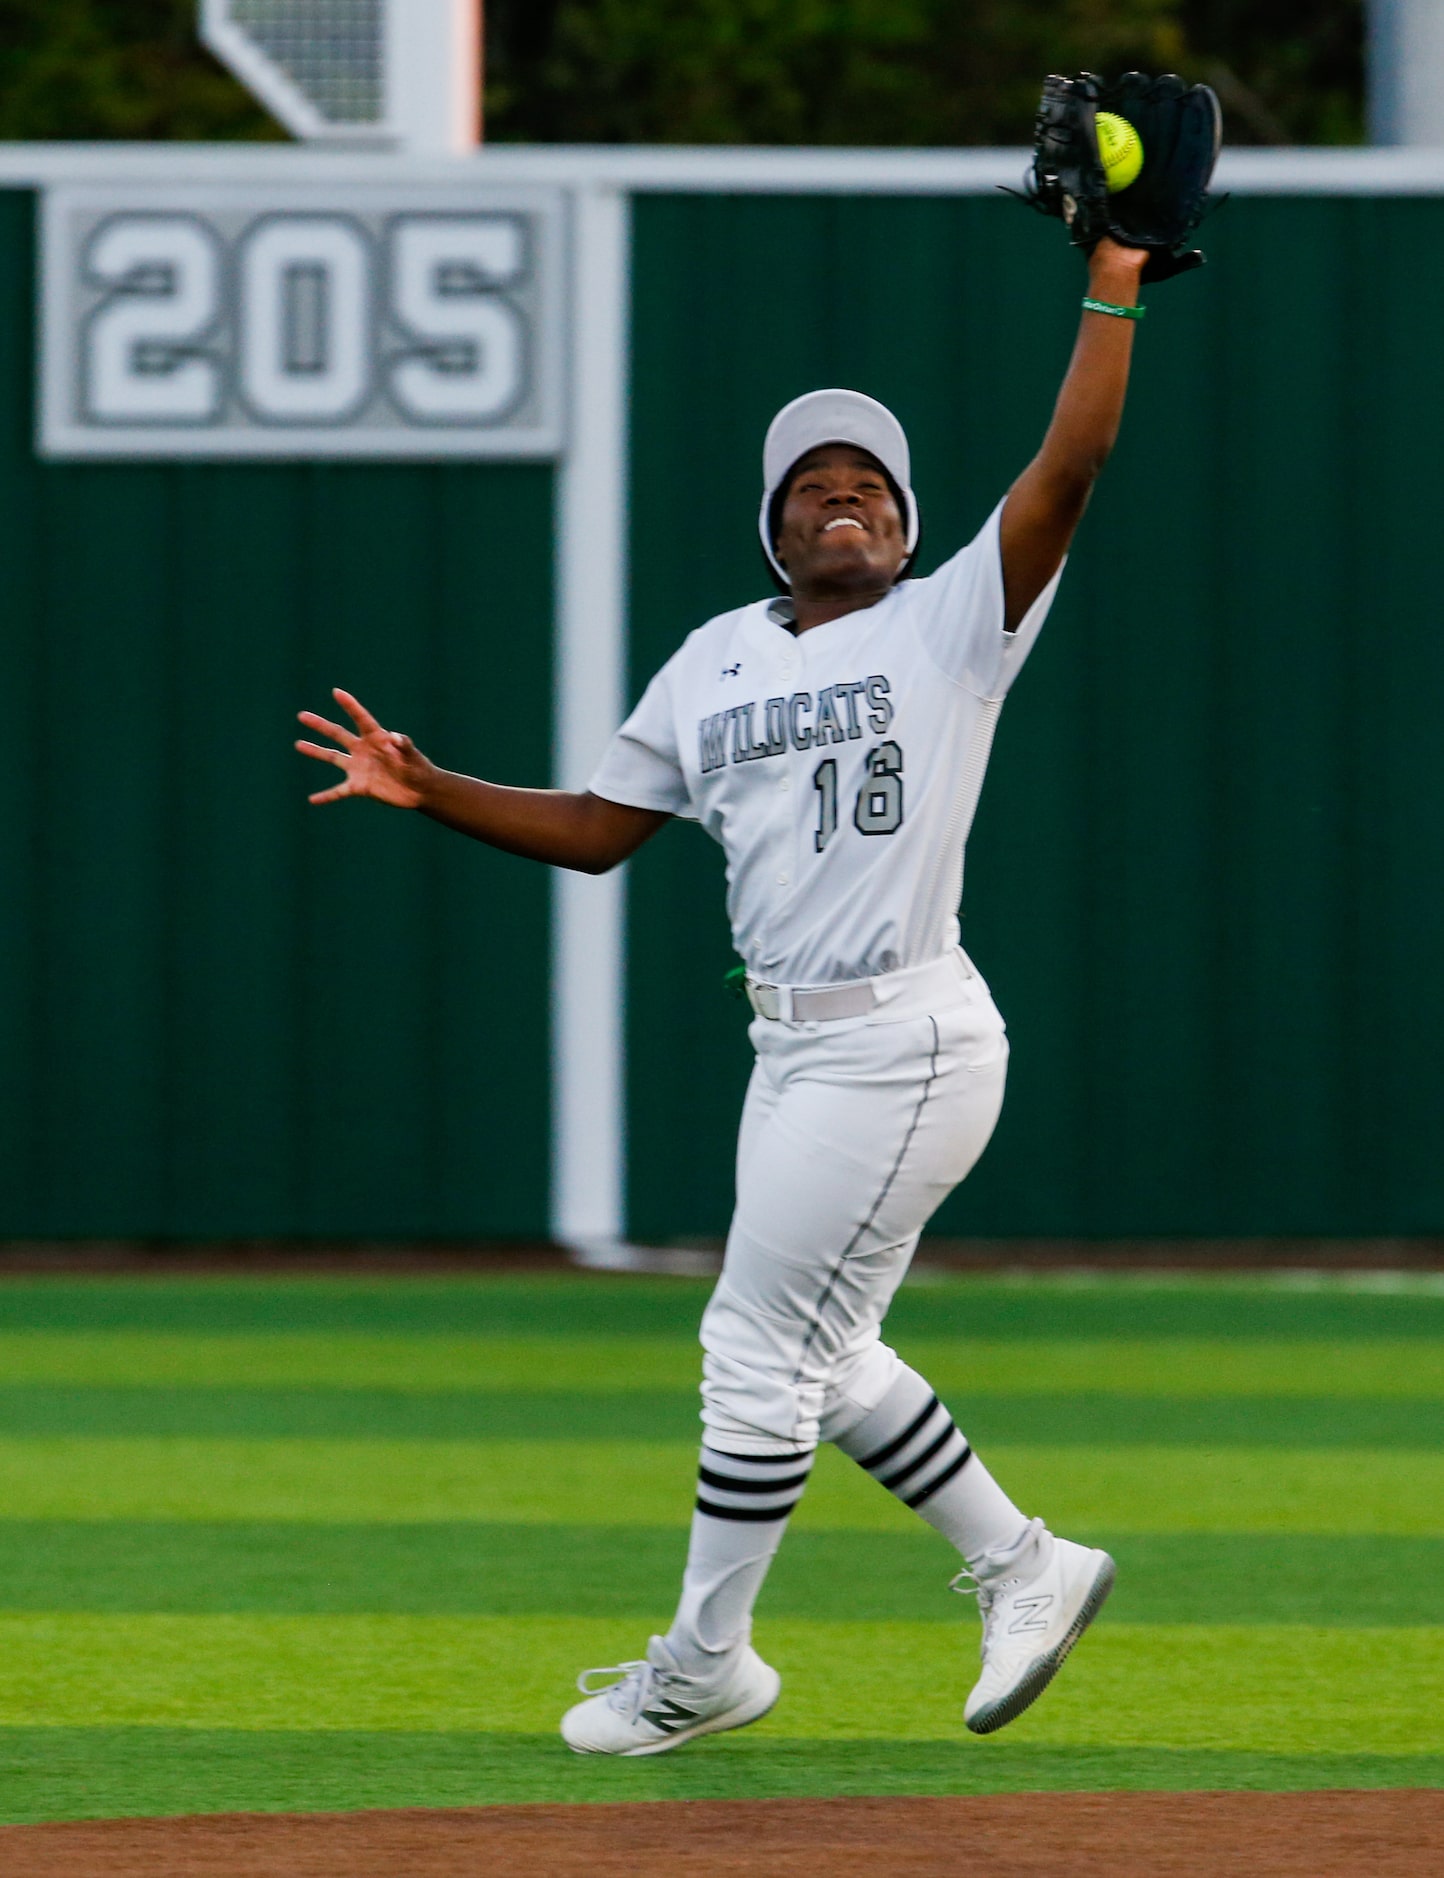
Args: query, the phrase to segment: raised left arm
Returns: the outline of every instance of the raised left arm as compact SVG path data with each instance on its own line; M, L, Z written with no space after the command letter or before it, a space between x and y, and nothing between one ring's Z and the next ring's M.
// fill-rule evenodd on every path
M1060 565L1086 506L1094 483L1112 449L1119 429L1129 376L1135 320L1085 310L1072 357L1041 449L1010 490L1001 516L1001 546L1005 593L1005 630L1015 631ZM1126 247L1105 236L1094 249L1089 263L1089 296L1116 305L1136 305L1140 273L1148 258L1144 250Z

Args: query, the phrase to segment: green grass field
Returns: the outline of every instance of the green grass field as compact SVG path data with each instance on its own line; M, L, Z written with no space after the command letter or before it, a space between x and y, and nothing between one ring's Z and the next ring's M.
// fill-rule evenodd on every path
M670 1616L690 1512L697 1429L695 1329L706 1287L679 1279L9 1281L0 1287L0 1820L16 1821L211 1811L744 1795L938 1793L1055 1788L1280 1788L1444 1785L1444 1284L963 1280L907 1287L892 1313L891 1338L943 1391L963 1428L1028 1511L1118 1557L1120 1584L1104 1616L1045 1701L997 1738L974 1740L960 1722L976 1659L976 1615L945 1589L955 1563L945 1545L834 1451L825 1451L758 1611L757 1642L785 1677L775 1713L748 1732L634 1764L575 1760L554 1732L577 1670L634 1656Z

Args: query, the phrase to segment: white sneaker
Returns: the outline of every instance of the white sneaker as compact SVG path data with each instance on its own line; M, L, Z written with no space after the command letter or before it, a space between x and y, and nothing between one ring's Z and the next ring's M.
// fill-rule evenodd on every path
M965 1705L965 1724L975 1735L993 1733L1023 1713L1047 1687L1108 1596L1117 1571L1108 1553L1049 1536L1040 1519L1029 1527L1029 1538L1050 1540L1048 1562L1028 1576L1000 1576L979 1580L967 1570L952 1581L952 1589L977 1597L983 1624L982 1672Z
M563 1717L560 1733L574 1752L638 1756L662 1753L702 1735L745 1726L767 1714L780 1695L781 1677L747 1645L741 1649L721 1682L705 1682L683 1675L662 1638L651 1638L646 1659L582 1673L577 1686L588 1699L572 1707ZM593 1690L591 1679L600 1676L617 1677L612 1684Z

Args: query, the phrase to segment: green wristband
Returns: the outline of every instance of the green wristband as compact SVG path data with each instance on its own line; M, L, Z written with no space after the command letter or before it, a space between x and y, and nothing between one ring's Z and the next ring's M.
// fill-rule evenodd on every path
M1146 310L1143 305L1123 306L1086 296L1082 299L1082 307L1086 310L1098 313L1127 319L1138 320L1144 317Z

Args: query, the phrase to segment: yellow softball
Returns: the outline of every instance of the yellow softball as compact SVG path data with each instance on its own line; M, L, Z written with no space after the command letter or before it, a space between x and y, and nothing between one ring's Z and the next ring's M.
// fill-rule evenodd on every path
M1111 194L1125 189L1137 179L1143 165L1144 151L1137 131L1129 121L1115 113L1101 112L1096 115L1096 136L1107 188Z

